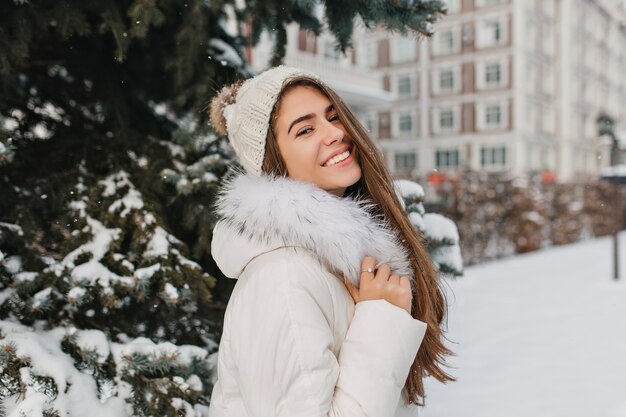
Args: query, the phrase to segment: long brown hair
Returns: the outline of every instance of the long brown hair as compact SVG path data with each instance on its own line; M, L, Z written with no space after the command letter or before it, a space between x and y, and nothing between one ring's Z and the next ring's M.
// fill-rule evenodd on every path
M429 374L441 382L454 381L453 377L445 372L442 368L445 364L445 357L452 352L444 345L441 324L446 315L447 307L445 296L440 286L439 274L426 250L424 238L413 228L406 213L402 208L393 187L392 178L380 153L364 128L349 108L333 90L316 79L299 75L285 84L272 111L267 137L262 170L266 174L288 176L288 171L280 153L275 134L276 121L281 100L286 92L297 86L304 86L316 88L328 97L345 129L352 140L354 152L362 171L361 179L353 186L348 189L347 193L369 198L375 205L384 219L398 234L401 241L406 245L414 272L414 288L412 312L413 317L426 323L427 327L425 337L412 365L404 387L407 402L423 406L424 390L423 378Z

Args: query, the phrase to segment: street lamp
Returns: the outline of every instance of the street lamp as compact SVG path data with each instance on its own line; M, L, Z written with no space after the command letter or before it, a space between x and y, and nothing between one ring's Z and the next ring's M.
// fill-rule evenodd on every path
M617 170L617 166L619 162L619 154L618 139L614 132L614 121L611 117L604 113L600 113L596 120L598 132L599 136L609 136L612 140L610 159L611 169L611 180L613 185L614 211L614 218L612 230L613 244L613 249L614 279L619 280L619 246L618 233L621 228L621 209L619 187L619 178Z

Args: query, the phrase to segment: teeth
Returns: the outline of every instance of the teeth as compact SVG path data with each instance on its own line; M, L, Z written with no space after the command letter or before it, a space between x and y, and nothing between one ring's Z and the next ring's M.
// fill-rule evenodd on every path
M346 159L350 154L349 150L346 151L330 159L324 166L327 167L334 165Z

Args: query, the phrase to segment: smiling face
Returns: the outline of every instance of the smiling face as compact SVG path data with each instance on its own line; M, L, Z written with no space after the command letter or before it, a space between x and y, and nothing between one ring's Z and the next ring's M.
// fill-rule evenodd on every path
M279 150L287 169L289 177L314 184L323 189L338 196L342 196L347 188L357 182L361 176L361 170L353 151L352 140L347 133L329 99L317 88L299 85L289 89L282 97L278 108L274 129Z

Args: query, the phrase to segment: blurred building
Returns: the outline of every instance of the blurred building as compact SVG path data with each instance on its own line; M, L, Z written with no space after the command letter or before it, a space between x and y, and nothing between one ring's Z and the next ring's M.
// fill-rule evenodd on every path
M287 27L287 41L284 63L287 65L306 69L315 73L331 86L349 105L356 115L362 119L373 110L393 103L394 98L391 93L383 89L380 74L376 71L372 71L369 66L358 64L353 49L344 55L335 50L335 41L331 35L324 33L318 37L311 33L300 29L297 24L292 24ZM268 34L264 34L257 46L247 51L247 57L251 67L257 71L261 71L269 67L273 44Z
M437 25L434 38L417 40L390 34L382 30L371 32L358 29L354 41L355 47L346 58L335 53L331 36L315 37L295 27L290 28L285 63L311 69L330 82L357 112L377 140L393 172L400 176L424 176L436 172L445 173L468 169L492 172L541 173L547 181L596 176L609 162L609 146L597 135L596 118L602 112L613 117L619 130L626 129L626 14L621 0L448 0L449 12ZM253 68L266 68L271 44L268 40L249 53Z

